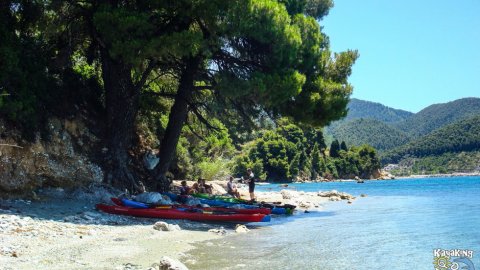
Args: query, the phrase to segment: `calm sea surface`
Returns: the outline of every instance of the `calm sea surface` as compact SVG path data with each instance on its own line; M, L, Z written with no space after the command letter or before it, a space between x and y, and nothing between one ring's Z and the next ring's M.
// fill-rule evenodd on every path
M438 248L447 249L464 249L473 250L473 262L476 268L480 270L480 177L456 177L446 178L409 179L390 181L373 181L360 184L353 182L294 184L288 186L304 191L335 190L348 192L356 196L367 194L366 198L358 198L349 206L345 201L327 204L322 212L305 214L300 213L290 217L275 217L270 224L260 226L246 234L228 236L219 240L198 244L196 249L190 254L196 262L187 266L191 269L320 269L324 270L391 269L408 269L419 270L434 269L433 260L433 250ZM258 190L281 190L278 185L259 186Z

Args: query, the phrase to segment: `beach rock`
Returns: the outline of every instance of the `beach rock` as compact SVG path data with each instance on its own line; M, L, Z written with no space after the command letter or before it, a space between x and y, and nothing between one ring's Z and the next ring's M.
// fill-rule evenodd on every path
M245 225L237 224L235 229L236 233L245 233L249 231L250 231Z
M96 219L101 218L102 214L88 211L86 212L84 212L83 215L84 218L92 219Z
M330 197L330 201L331 199L333 201L338 199L336 197L340 198L340 200L351 200L356 198L352 195L344 192L339 192L336 190L331 190L333 191L319 192L317 194L318 196L325 197ZM333 196L334 198L333 200L332 198Z
M328 200L333 201L341 201L342 199L338 196L332 196L328 198L330 199Z
M228 232L222 227L218 228L216 228L208 230L208 232L214 233L218 235L224 235Z
M347 201L348 204L352 204L353 202L350 200Z
M286 190L281 190L280 192L282 196L283 199L291 199L295 197L297 197L296 194L295 195L292 191Z
M98 140L87 128L81 119L63 120L53 118L48 120L46 127L49 135L49 140L42 140L39 133L32 142L23 139L19 131L8 127L0 121L0 131L3 137L2 142L11 146L1 147L0 164L0 190L6 194L16 193L31 194L32 190L43 186L58 187L76 187L86 185L93 182L99 183L103 181L103 172L99 166L91 162L87 154Z
M159 266L159 270L188 270L188 269L184 264L179 261L166 256L163 256L160 261Z
M300 201L298 204L299 207L304 208L310 208L312 207L311 202L307 201Z
M220 185L216 183L207 183L210 184L212 187L212 194L215 195L223 195L227 193L227 191Z
M177 231L181 230L180 226L179 225L169 224L165 222L163 222L159 221L161 222L157 222L153 225L153 229L161 231Z

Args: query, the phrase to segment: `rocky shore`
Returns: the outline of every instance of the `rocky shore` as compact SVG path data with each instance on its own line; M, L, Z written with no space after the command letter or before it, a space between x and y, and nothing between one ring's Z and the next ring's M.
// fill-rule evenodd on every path
M128 217L112 215L97 211L93 208L96 203L109 201L109 197L114 196L113 191L99 187L68 192L61 189L51 189L38 192L33 200L0 200L0 270L33 268L38 269L186 269L181 262L195 263L195 259L185 255L195 242L210 240L238 233L246 233L254 227L235 224L219 226L218 224L185 221L181 220L164 220ZM323 204L329 201L344 200L353 201L354 197L345 193L335 191L325 192L301 192L284 189L280 192L257 192L258 200L277 201L298 205L298 214L303 214L304 210L320 210ZM247 191L240 189L244 196Z

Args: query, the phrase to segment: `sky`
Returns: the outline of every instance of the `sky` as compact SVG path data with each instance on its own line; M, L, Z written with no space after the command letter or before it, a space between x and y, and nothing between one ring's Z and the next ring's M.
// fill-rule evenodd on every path
M334 0L335 6L320 23L325 33L330 37L331 51L338 52L353 48L359 51L360 57L355 64L349 81L354 87L353 98L377 102L393 108L416 112L432 104L448 102L465 97L480 97L480 0Z

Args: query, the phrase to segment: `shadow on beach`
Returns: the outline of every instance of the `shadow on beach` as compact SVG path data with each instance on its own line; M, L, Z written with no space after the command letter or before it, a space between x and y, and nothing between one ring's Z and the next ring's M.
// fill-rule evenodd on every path
M99 211L95 208L95 204L100 203L113 204L109 201L111 197L116 197L120 192L101 188L89 189L84 188L71 191L66 191L62 189L48 189L39 191L36 200L15 199L4 200L0 200L0 214L16 216L20 218L30 218L34 220L40 220L67 223L81 225L125 226L144 225L152 225L159 221L163 221L172 224L179 225L182 229L196 231L206 231L210 229L221 227L234 230L238 222L229 223L227 222L203 222L184 220L169 219L143 218L110 214ZM248 227L253 229L255 228L287 223L299 218L304 218L330 215L329 212L312 211L308 213L304 213L304 211L297 211L294 215L288 216L278 215L273 215L271 222L259 223L248 223Z

